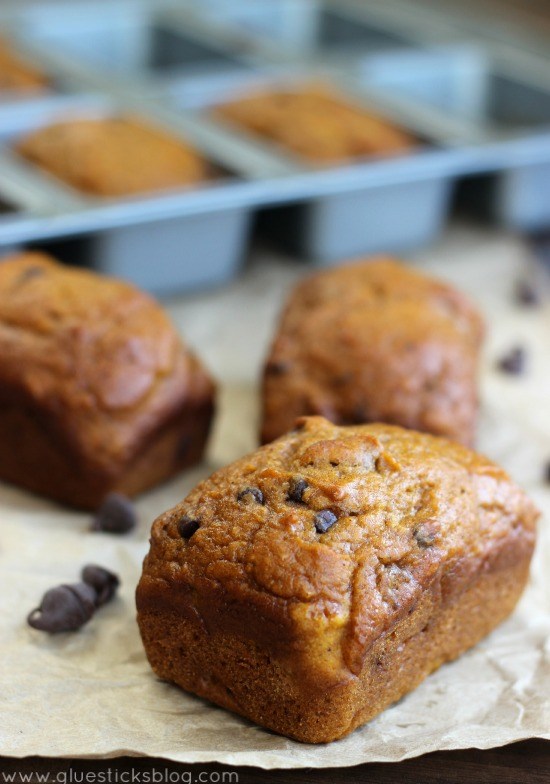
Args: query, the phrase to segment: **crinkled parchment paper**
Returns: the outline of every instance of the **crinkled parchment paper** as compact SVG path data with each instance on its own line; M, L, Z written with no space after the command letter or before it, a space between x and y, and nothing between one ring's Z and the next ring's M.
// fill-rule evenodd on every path
M544 463L550 456L550 310L519 309L511 304L510 289L526 253L513 237L456 227L441 245L415 261L420 266L460 285L481 305L489 324L483 372L483 410L479 448L501 462L532 494L544 512L531 582L514 616L469 653L433 674L414 692L344 740L324 746L306 746L278 736L155 679L146 662L136 627L133 594L153 517L182 498L198 479L254 447L257 413L256 384L261 361L283 293L304 268L265 255L237 282L225 290L169 303L173 317L221 382L221 407L207 464L139 500L139 531L122 538L89 532L89 516L69 511L4 485L0 486L0 614L2 657L0 675L0 753L7 755L107 757L124 754L153 755L188 762L212 761L265 767L344 766L370 761L397 760L438 749L497 746L531 736L550 738L550 490L540 481ZM102 564L122 575L121 597L105 608L79 633L49 637L26 627L25 616L50 586L77 580L81 565L92 561ZM529 348L528 372L522 377L504 376L494 371L494 358L518 342Z

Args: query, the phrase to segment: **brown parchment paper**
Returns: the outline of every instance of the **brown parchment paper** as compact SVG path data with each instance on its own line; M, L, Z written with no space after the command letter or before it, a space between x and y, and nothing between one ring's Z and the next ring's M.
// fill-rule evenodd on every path
M138 501L139 530L123 538L89 532L89 515L72 512L8 486L0 484L0 702L0 752L5 755L108 757L124 754L153 755L188 762L212 761L265 767L348 766L369 761L398 760L438 749L497 746L531 736L550 738L550 489L541 480L545 461L550 458L550 309L517 309L509 297L518 269L526 262L526 252L514 237L458 227L414 263L460 285L481 305L489 324L483 371L480 449L499 461L529 490L544 512L530 584L514 616L468 654L434 673L414 692L344 740L324 746L303 745L278 736L155 679L145 660L135 621L134 592L153 517L182 498L195 482L217 467L254 448L257 419L257 376L284 292L305 268L262 254L238 282L221 291L168 303L175 321L221 382L220 409L207 463ZM50 637L26 627L25 616L50 586L77 580L81 566L90 562L102 564L121 574L121 597L102 610L78 633ZM494 370L495 357L518 343L528 349L528 367L524 377L503 376Z

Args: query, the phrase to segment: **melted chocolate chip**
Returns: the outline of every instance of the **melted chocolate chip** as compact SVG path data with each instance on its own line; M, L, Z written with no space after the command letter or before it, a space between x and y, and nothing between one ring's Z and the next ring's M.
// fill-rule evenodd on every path
M265 370L266 374L271 375L282 375L286 373L290 370L290 363L282 361L272 361L267 364Z
M191 538L195 532L199 529L201 522L188 516L184 516L178 523L178 531L181 537L185 539Z
M503 372L514 375L520 375L525 371L526 355L525 350L521 347L516 347L498 361L498 368Z
M135 508L131 501L124 495L117 493L111 493L105 499L98 510L92 522L92 530L116 534L123 534L128 532L135 527L137 520Z
M257 503L263 505L265 501L264 496L262 492L259 488L255 487L247 487L238 493L237 500L240 501L251 499Z
M96 610L96 591L90 586L83 582L70 585L61 585L49 590L44 594L40 606L32 611L27 618L28 624L33 628L51 633L57 633L77 630L90 620Z
M299 477L292 477L289 482L289 488L287 498L291 501L298 503L303 503L303 495L304 491L308 488L308 484L303 478Z
M118 576L112 572L102 567L91 564L83 568L81 575L83 581L94 589L96 595L95 602L97 608L109 602L114 596L120 583Z
M192 438L189 434L185 434L178 443L176 450L176 461L179 462L185 459L187 456L192 443Z
M317 513L314 518L314 523L316 531L321 534L325 533L336 523L338 518L336 516L333 512L327 509L328 510L323 510Z

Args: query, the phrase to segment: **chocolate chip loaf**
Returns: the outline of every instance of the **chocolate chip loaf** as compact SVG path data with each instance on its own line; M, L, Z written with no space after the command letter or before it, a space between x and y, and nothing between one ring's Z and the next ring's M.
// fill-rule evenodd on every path
M323 85L311 85L298 90L260 92L222 105L215 109L214 116L243 130L280 145L291 153L315 163L343 163L367 156L400 154L411 150L416 143L412 136L378 116L350 103L343 97Z
M2 92L27 93L39 92L45 90L48 84L48 78L33 65L20 56L7 41L0 38L0 101Z
M511 613L526 582L534 543L537 512L532 503L498 466L460 445L437 437L382 424L339 427L320 417L300 419L297 429L214 474L196 487L183 502L158 518L153 525L151 543L137 591L138 620L147 656L157 675L275 731L306 742L327 742L344 736L417 686L431 672L471 647Z
M20 155L76 189L95 196L112 197L143 193L197 184L210 178L210 164L195 149L159 129L131 118L114 117L103 119L71 120L40 128L18 141L15 149Z
M195 356L184 346L164 312L153 299L128 284L74 268L64 267L43 254L29 253L0 261L0 478L76 507L95 508L111 490L133 495L155 485L201 458L213 411L213 383Z
M483 329L481 317L463 295L446 284L420 274L390 259L378 258L320 272L303 280L292 293L284 311L264 369L262 441L270 441L290 429L298 415L322 415L338 424L351 424L375 421L387 422L448 437L468 445L473 444L477 414L477 364Z

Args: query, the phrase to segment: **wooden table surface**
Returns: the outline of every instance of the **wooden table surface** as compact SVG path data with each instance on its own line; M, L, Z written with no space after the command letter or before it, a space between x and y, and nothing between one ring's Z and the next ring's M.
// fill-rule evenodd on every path
M369 764L348 768L281 770L266 771L258 769L215 765L191 765L174 763L159 759L123 757L109 760L51 760L33 757L18 760L0 757L0 782L18 784L105 784L152 784L152 771L163 772L163 780L154 779L157 784L174 784L178 781L183 782L241 784L308 784L312 782L329 782L333 784L408 784L511 784L550 784L550 741L529 740L499 748L482 751L476 749L433 753L400 763ZM222 778L223 772L237 774L238 778ZM119 778L123 771L129 777L124 781ZM13 779L4 774L16 774Z

